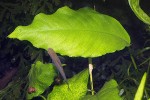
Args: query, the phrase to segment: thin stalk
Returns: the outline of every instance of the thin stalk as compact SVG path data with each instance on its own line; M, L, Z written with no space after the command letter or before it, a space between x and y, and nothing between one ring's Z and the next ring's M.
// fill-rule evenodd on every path
M130 57L132 61L134 67L137 72L138 72L138 69L135 61L132 55L130 53Z
M130 64L127 71L127 75L130 76L130 69L132 64L130 62Z
M92 59L93 58L88 58L89 64L89 69L90 79L91 91L92 95L94 95L93 80L92 73L93 68Z
M148 62L149 60L150 62L150 57L148 58L139 65L140 66Z
M40 96L43 100L47 100L46 99L43 95L39 95L39 98Z
M133 66L138 73L138 70L137 65L133 56L130 48L128 48L129 50L130 56Z

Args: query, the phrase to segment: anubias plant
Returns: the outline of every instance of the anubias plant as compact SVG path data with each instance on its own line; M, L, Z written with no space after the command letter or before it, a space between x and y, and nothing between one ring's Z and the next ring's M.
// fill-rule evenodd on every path
M111 53L117 50L121 50L125 47L130 45L130 38L128 34L119 22L113 18L107 15L101 14L89 8L82 8L76 11L73 10L67 7L63 7L59 9L52 15L46 15L42 13L38 14L34 19L31 25L27 26L19 26L7 37L12 38L16 38L20 40L26 40L31 42L34 46L38 48L42 48L48 51L48 48L52 48L55 52L62 55L66 55L72 57L79 57L77 56L88 58L91 64L91 58L101 56L107 53ZM64 82L62 85L54 87L52 92L48 95L47 100L71 100L86 99L82 97L86 96L87 90L88 77L89 75L85 69L84 71L76 75L72 78L68 80L69 84L69 88ZM53 68L49 68L54 66L50 64L46 65L41 62L37 62L36 64L33 64L29 74L29 80L30 78L29 86L35 89L29 95L28 93L27 98L30 99L43 93L46 88L51 85L56 74ZM94 96L89 98L92 100L96 98L103 100L109 99L113 97L119 100L122 99L118 94L119 90L117 88L117 84L114 79L105 84L101 91ZM92 94L94 94L93 89L91 72L90 70L91 88ZM43 69L47 67L47 70ZM45 77L48 76L52 78ZM113 92L113 94L110 93Z

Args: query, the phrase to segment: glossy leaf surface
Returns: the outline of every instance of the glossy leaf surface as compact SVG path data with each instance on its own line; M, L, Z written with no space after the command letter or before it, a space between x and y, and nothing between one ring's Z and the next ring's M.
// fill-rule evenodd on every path
M54 78L57 74L55 70L55 67L51 64L43 64L42 62L38 61L37 60L36 64L33 64L31 68L28 76L29 78L29 86L27 94L27 99L30 99L39 95L43 93L45 90L47 88L51 85L54 80ZM29 88L34 88L35 90L35 92L30 93Z
M125 30L119 22L113 18L95 11L89 8L82 8L76 11L73 10L67 7L63 7L59 9L53 14L52 15L48 15L41 13L36 16L35 17L31 25L25 26L19 26L7 37L12 38L17 38L20 40L27 40L31 42L34 46L38 48L42 48L46 50L49 48L51 48L58 53L62 55L74 56L91 57L95 57L103 55L107 53L115 52L116 50L120 50L124 48L125 46L129 46L130 44L130 39L127 32Z
M86 95L87 90L88 78L89 76L88 69L85 70L76 75L70 79L68 79L69 84L69 88L68 85L65 83L59 86L56 86L54 87L52 92L48 95L48 99L46 100L79 100Z

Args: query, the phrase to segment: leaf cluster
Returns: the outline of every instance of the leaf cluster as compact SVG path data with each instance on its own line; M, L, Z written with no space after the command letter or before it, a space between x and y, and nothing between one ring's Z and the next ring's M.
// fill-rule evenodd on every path
M117 2L121 5L119 1L113 2L106 0L102 0L105 1L100 3L95 1L96 10L109 14L120 20L120 21L127 29L131 35L132 41L131 47L129 51L126 49L123 51L114 54L108 55L105 57L95 59L95 67L93 72L94 86L97 93L105 82L113 78L118 82L120 90L124 92L120 91L120 95L127 100L132 100L134 97L141 80L143 73L147 71L149 67L150 57L149 59L150 54L150 50L149 46L150 44L148 26L146 31L145 25L135 18L133 14L131 17L131 11L124 9L117 8ZM8 86L0 92L1 99L11 100L13 96L16 99L23 99L27 90L27 75L29 70L32 63L39 60L44 62L49 60L43 50L34 48L30 43L25 41L22 44L18 41L13 41L5 38L16 26L21 25L25 25L30 24L34 16L40 12L47 13L51 13L58 9L60 5L64 5L58 0L54 0L50 1L46 0L42 0L37 2L36 0L16 0L14 1L0 1L0 26L2 30L0 30L0 57L1 61L3 65L8 64L8 67L1 67L1 74L5 70L10 66L8 62L10 62L17 66L21 66L18 71L18 74ZM144 96L143 100L147 100L150 96L150 87L149 85L150 81L148 77L147 82L145 89ZM72 2L71 6L78 9L82 4L87 5L93 7L93 2L88 4L84 2L76 4ZM71 65L69 70L74 73L77 69L78 73L81 68L76 68ZM127 1L122 2L128 6ZM76 62L78 58L72 58ZM130 16L130 18L127 18L126 14ZM138 38L136 38L135 33L137 34ZM122 13L128 11L130 13ZM82 57L85 67L85 62ZM1 60L4 59L5 63ZM140 19L144 19L141 16ZM139 40L143 40L140 43ZM78 62L77 65L81 65ZM17 81L19 78L19 82Z

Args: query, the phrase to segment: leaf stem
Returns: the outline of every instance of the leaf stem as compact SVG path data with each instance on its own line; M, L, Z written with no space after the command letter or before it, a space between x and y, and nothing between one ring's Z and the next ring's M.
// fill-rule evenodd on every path
M131 53L130 56L130 57L132 61L134 67L137 72L138 72L138 70L135 60L132 55Z
M92 73L93 68L92 59L93 58L88 58L89 64L89 69L90 79L91 91L92 95L94 95L93 80Z
M39 95L39 98L40 96L43 100L47 100L46 99L43 95Z

